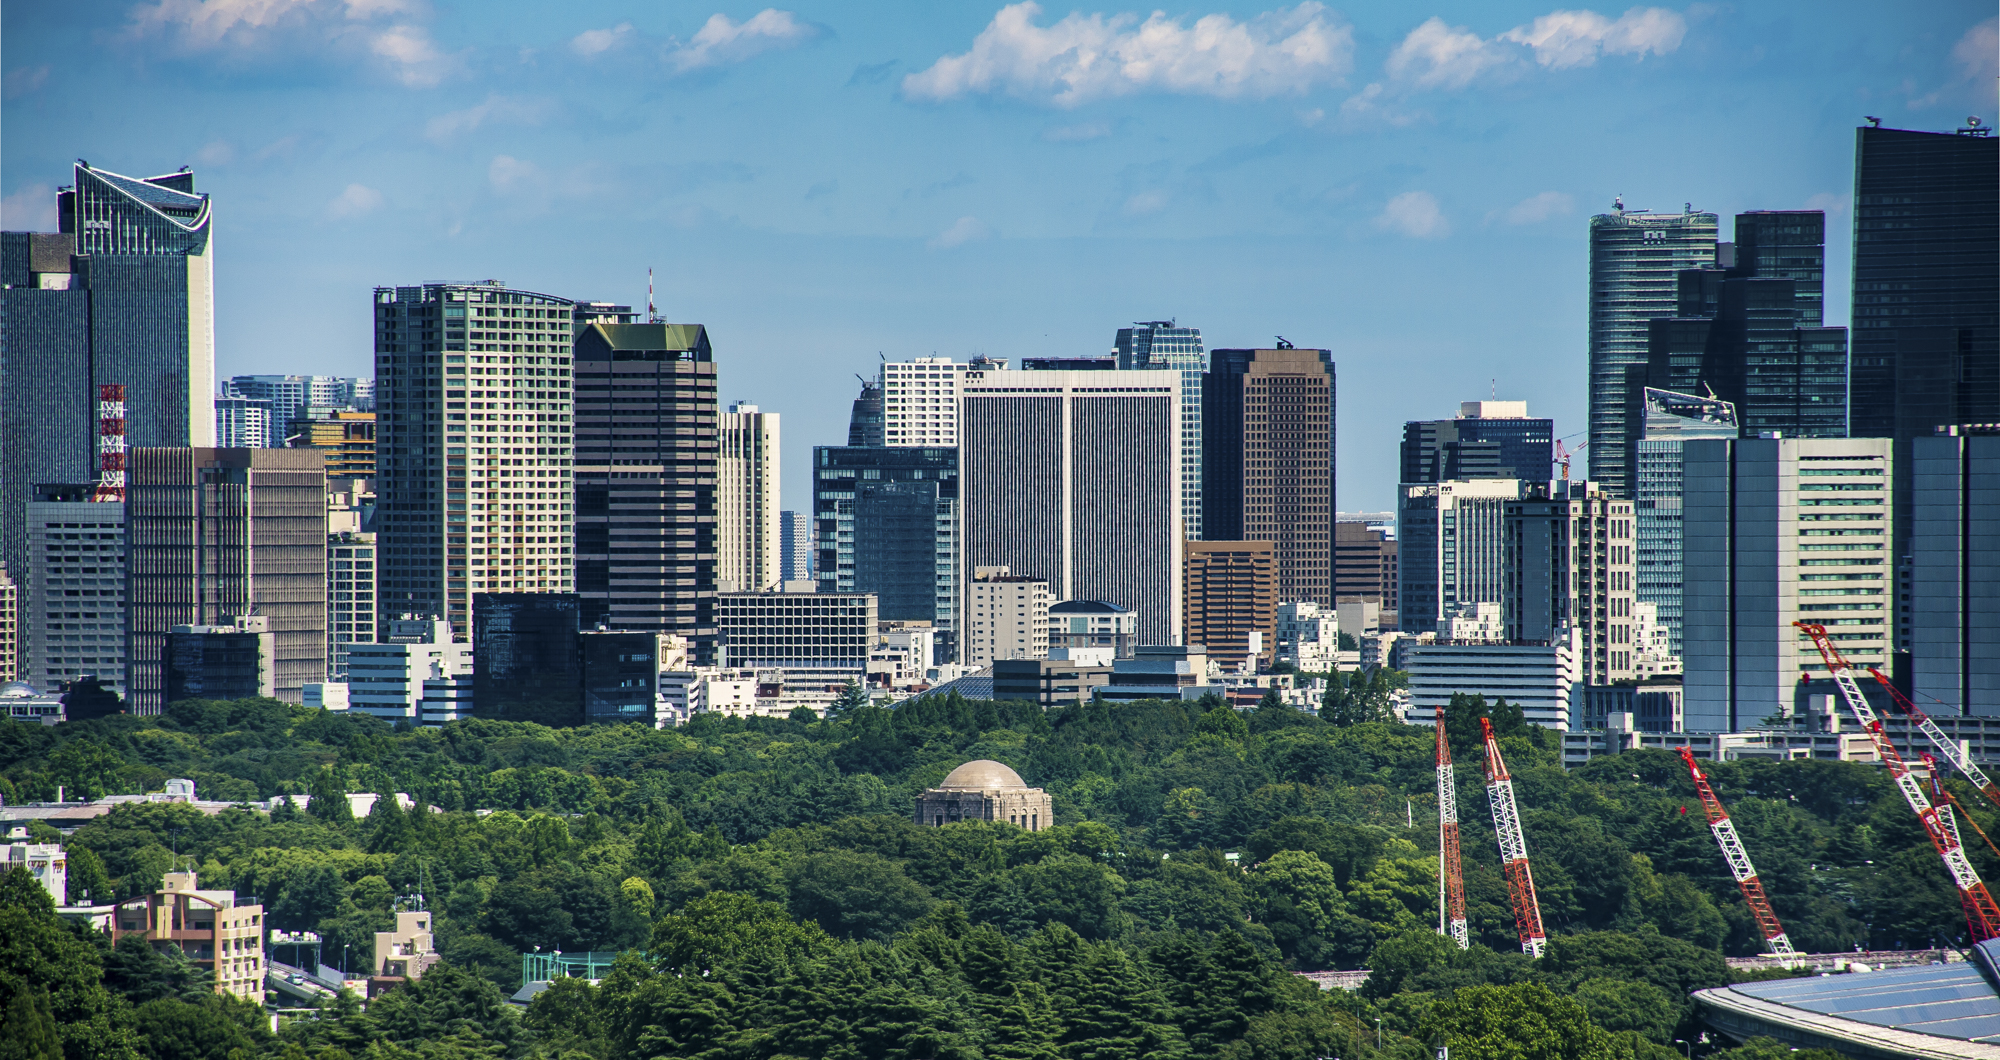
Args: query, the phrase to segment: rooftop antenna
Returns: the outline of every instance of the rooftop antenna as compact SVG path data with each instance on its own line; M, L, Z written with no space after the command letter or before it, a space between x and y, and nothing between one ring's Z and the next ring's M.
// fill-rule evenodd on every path
M1621 216L1624 212L1624 204L1622 198L1622 194L1614 196L1614 208Z
M1869 122L1871 127L1875 128L1879 128L1882 120L1881 118L1874 116L1864 116L1865 120Z
M659 318L655 309L653 268L648 267L647 296L647 309L648 323L659 323Z

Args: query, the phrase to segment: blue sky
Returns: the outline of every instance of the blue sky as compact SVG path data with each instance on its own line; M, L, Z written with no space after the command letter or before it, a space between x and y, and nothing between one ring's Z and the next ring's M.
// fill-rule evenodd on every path
M191 166L216 201L219 372L369 372L369 289L378 284L493 278L552 294L638 303L652 266L664 315L709 326L725 397L784 413L785 507L808 505L810 445L842 442L855 379L886 357L1099 355L1122 322L1171 317L1203 329L1209 348L1269 344L1274 336L1333 349L1340 371L1339 504L1344 511L1390 507L1400 425L1477 397L1525 398L1566 435L1584 426L1586 220L1620 193L1631 207L1719 211L1818 206L1829 210L1828 323L1846 321L1853 128L1868 113L1895 127L1942 130L1994 112L1995 24L1991 2L1802 2L1587 9L1514 2L1279 6L1212 2L1173 8L972 3L456 3L415 0L78 0L6 5L0 40L0 219L8 229L46 228L73 158L134 175Z

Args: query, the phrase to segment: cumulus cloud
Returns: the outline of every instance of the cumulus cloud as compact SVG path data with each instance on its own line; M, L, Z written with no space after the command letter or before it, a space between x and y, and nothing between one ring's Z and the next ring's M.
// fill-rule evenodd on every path
M554 103L545 99L505 96L495 93L474 106L436 116L426 124L426 137L435 142L442 142L489 124L515 124L536 125L546 120L554 110Z
M1450 227L1434 195L1423 191L1411 191L1396 196L1388 201L1383 211L1376 219L1376 227L1414 238L1435 239L1449 235Z
M961 217L950 226L930 241L928 245L933 249L946 249L959 246L966 243L987 238L992 235L990 228L973 216L967 215Z
M1131 195L1124 204L1123 211L1127 216L1142 216L1160 212L1169 204L1171 197L1169 192L1163 189L1148 189Z
M28 231L53 232L57 229L56 192L50 184L39 183L24 186L0 200L0 228L11 231Z
M183 54L220 54L241 60L320 52L373 57L395 80L413 88L437 85L452 69L452 59L439 50L419 20L427 11L417 0L157 0L131 9L128 35L139 40L162 40Z
M631 22L625 22L609 29L589 30L579 34L571 40L570 47L573 52L586 58L594 57L619 46L634 32Z
M685 72L727 63L743 61L769 50L794 46L818 35L819 28L799 20L793 13L768 8L740 23L721 13L713 14L692 39L668 52L666 61L678 71Z
M1546 191L1517 202L1499 215L1509 225L1524 225L1535 224L1574 213L1575 201L1569 193Z
M325 211L328 217L338 220L359 218L380 209L385 204L385 198L380 191L358 183L351 183L327 204Z
M196 151L195 161L204 167L224 166L234 161L236 154L234 145L224 140L213 140Z
M1634 7L1616 19L1588 10L1556 10L1487 39L1466 26L1453 26L1434 16L1411 31L1392 51L1384 66L1385 81L1372 83L1342 106L1348 116L1386 117L1395 113L1385 97L1417 90L1460 90L1477 83L1518 77L1534 66L1555 70L1590 66L1606 55L1627 55L1642 60L1649 55L1665 55L1678 50L1688 32L1685 16L1667 9Z
M1952 56L1967 79L1989 81L2000 76L2000 19L1990 18L1968 30L1953 48Z
M1225 14L1207 14L1188 26L1158 10L1142 22L1134 15L1071 14L1046 28L1035 23L1041 5L1028 0L1003 7L963 54L942 56L929 68L906 77L901 85L906 97L940 101L970 94L1000 93L1072 107L1097 99L1150 91L1223 98L1264 97L1302 92L1317 84L1339 83L1352 68L1353 30L1312 0L1240 22Z

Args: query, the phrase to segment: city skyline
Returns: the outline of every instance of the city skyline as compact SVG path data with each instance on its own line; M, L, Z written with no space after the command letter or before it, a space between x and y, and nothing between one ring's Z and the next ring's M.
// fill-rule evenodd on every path
M1159 16L1169 42L1207 16L1265 50L1292 41L1291 63L1232 69L1188 54L1157 78L1034 65L1035 50L1081 40L1130 51L1142 15L985 7L943 12L679 8L643 17L606 4L477 20L389 4L344 17L328 2L271 5L268 21L193 20L194 4L87 4L9 14L6 44L5 228L52 230L53 191L78 155L130 174L193 166L217 203L217 373L366 374L371 323L352 297L304 296L378 284L386 259L416 281L504 276L514 287L636 302L649 264L668 320L705 322L724 349L719 399L755 402L788 418L783 497L808 495L810 446L839 443L854 371L870 374L874 356L1105 356L1130 320L1176 318L1215 347L1268 345L1271 333L1332 350L1346 377L1338 508L1389 509L1398 428L1478 397L1528 400L1567 437L1584 428L1586 220L1613 200L1657 210L1828 209L1827 324L1847 322L1852 132L1866 113L1893 127L1944 131L1989 108L1992 20L1971 4L1940 4L1877 26L1862 7L1759 5L1736 11L1637 9L1560 22L1547 6L1444 4L1413 10L1213 6ZM607 221L627 222L614 240L577 238Z

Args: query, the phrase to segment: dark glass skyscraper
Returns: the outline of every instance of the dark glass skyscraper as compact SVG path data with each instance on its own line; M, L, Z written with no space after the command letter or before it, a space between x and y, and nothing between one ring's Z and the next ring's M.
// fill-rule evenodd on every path
M1452 420L1407 421L1401 448L1400 483L1410 484L1481 478L1512 478L1532 482L1548 482L1553 476L1553 419L1527 417L1526 402L1477 401L1461 403L1461 413Z
M814 521L818 537L818 589L827 593L876 593L881 621L930 621L940 630L938 656L942 659L957 659L958 593L958 466L956 449L937 447L816 447L814 451Z
M551 726L569 726L584 723L582 646L580 641L578 596L570 593L476 593L473 607L474 705L478 715L509 720L532 721Z
M885 417L883 384L862 380L860 393L853 402L848 433L848 447L879 447L885 444Z
M1954 134L1863 127L1857 130L1854 201L1852 435L1896 438L1895 519L1898 547L1909 540L1911 502L1910 441L1945 425L2000 422L2000 208L2000 141L1985 127L1965 128Z
M583 625L680 634L689 640L692 661L713 666L716 656L718 410L713 352L702 324L591 324L578 335L575 347L577 538L577 586Z
M210 199L194 191L194 174L185 171L139 180L76 163L73 186L57 194L58 233L9 232L0 240L0 419L0 555L17 577L33 575L26 548L26 509L37 484L94 482L98 439L98 385L126 386L125 436L130 447L214 446L213 287Z
M1285 348L1216 350L1204 382L1203 457L1206 485L1203 501L1203 524L1211 541L1269 541L1275 544L1278 602L1312 601L1329 607L1334 604L1336 368L1330 350Z

